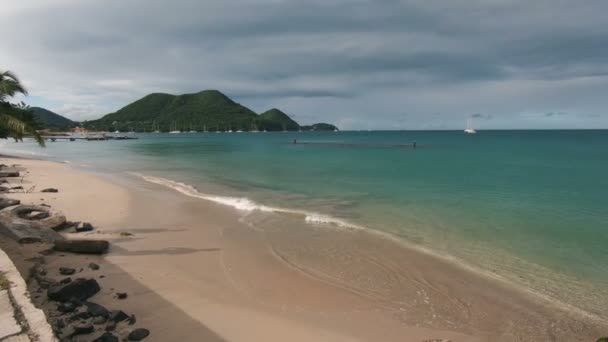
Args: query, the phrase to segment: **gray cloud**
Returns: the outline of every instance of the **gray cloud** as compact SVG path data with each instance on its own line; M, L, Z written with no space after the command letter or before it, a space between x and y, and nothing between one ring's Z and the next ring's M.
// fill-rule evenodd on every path
M194 1L133 1L23 0L1 6L0 15L4 30L0 66L17 72L30 88L32 104L48 106L77 120L93 118L114 110L150 92L183 93L215 88L257 111L279 107L305 123L316 121L336 122L344 128L462 128L468 113L485 113L479 117L489 126L483 128L539 127L608 127L608 115L604 114L608 103L603 91L608 85L608 32L603 15L608 8L608 3L593 0L487 1L474 0L434 1L294 1ZM553 115L533 115L529 113L568 113L557 120L542 120Z

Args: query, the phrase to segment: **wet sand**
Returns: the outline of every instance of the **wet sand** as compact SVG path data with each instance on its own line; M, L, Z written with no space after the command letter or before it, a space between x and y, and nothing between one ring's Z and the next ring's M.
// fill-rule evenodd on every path
M138 324L151 330L150 341L200 341L204 335L211 341L418 341L437 339L456 341L593 341L608 331L606 323L563 310L559 306L513 288L504 283L478 274L365 231L332 229L320 226L305 226L288 218L259 213L245 213L213 203L187 197L164 187L148 183L127 174L107 177L72 169L69 165L43 161L2 159L5 164L22 164L29 172L23 180L39 189L52 186L60 190L55 194L12 194L8 196L32 203L44 202L65 213L70 220L91 221L97 229L88 235L111 240L112 248L108 256L96 258L106 277L100 280L105 291L93 298L102 305L115 303L110 287L130 293L128 299L120 303L123 309L137 314ZM13 246L13 254L31 255L33 247ZM52 265L77 261L57 256L46 261ZM120 232L130 232L132 236L122 236Z

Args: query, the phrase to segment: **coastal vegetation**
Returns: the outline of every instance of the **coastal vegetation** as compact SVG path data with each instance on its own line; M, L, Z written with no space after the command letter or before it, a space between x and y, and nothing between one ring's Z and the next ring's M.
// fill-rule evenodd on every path
M23 102L16 104L9 102L10 99L19 94L27 95L27 90L21 83L16 75L9 71L0 71L0 138L13 138L20 141L25 135L31 135L40 146L45 146L44 141L37 131L41 126L36 120L31 110Z
M326 123L315 123L315 124L307 126L301 126L302 131L335 131L339 129L334 125Z
M36 119L44 128L56 131L65 131L77 126L77 123L65 117L44 108L38 107L29 107Z

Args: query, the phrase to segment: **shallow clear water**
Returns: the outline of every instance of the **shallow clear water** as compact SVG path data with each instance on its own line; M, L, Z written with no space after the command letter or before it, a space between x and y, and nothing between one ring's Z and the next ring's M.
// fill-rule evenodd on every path
M252 133L214 134L141 134L139 140L95 142L49 142L47 149L40 149L27 142L20 144L4 142L1 149L7 152L32 153L104 171L129 171L176 180L195 186L201 193L242 197L266 206L294 209L334 217L336 222L389 232L408 241L457 258L467 263L498 274L568 302L575 295L577 304L597 312L608 305L608 252L608 209L605 197L608 189L608 131L484 131L472 136L453 131ZM323 216L307 215L313 221L324 221ZM417 141L417 149L401 145Z

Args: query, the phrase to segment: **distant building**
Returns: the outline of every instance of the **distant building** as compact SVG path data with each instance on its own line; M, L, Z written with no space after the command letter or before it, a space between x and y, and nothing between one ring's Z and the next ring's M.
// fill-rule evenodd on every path
M85 128L79 127L75 127L70 130L73 133L87 133L90 131Z

